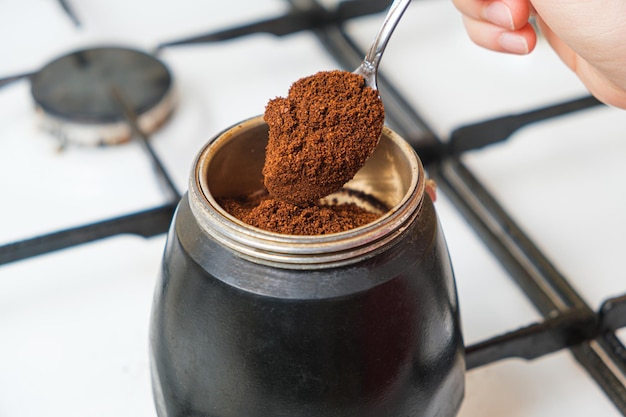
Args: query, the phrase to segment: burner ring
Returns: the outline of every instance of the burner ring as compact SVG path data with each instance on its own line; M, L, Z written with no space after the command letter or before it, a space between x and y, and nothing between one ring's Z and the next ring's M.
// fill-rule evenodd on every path
M51 132L62 141L87 145L116 144L128 141L132 135L130 127L125 118L123 110L113 94L113 89L120 91L125 102L137 117L138 124L143 131L148 134L159 128L167 119L174 108L173 79L167 67L155 57L137 50L118 47L97 47L75 51L54 60L45 66L31 77L31 92L38 110L42 117L42 127Z

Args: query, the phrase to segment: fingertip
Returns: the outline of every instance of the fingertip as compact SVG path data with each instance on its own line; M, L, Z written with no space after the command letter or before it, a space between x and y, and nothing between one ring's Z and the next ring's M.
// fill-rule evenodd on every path
M516 30L522 29L528 22L530 18L531 14L532 6L531 2L527 0L501 0L509 9L512 17L512 25L511 29Z
M530 51L529 43L525 37L516 32L504 32L500 34L497 40L498 44L504 53L505 52L520 55L527 55Z
M508 30L514 30L514 21L511 10L507 5L502 2L495 1L483 8L481 13L481 17L488 22Z
M502 47L503 51L519 55L526 55L533 51L536 45L537 37L534 29L530 23L529 23L517 31L502 32L498 38L498 44Z
M505 30L498 26L493 24L471 19L464 19L466 30L471 40L476 44L490 50L521 55L525 55L531 52L536 46L536 35L532 25L528 24L519 30Z

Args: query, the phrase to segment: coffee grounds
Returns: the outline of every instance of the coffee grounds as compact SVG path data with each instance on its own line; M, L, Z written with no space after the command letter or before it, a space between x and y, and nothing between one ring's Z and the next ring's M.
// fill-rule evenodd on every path
M378 144L384 122L384 109L378 93L366 85L362 76L344 71L321 72L297 81L290 87L287 99L279 97L269 101L264 117L269 129L268 141L263 169L264 183L269 193L260 196L218 199L218 203L230 214L247 224L271 232L294 235L320 235L343 232L372 222L381 216L351 204L334 205L319 203L319 199L337 191L357 173Z
M384 122L384 108L378 92L365 85L363 76L339 70L319 73L296 81L290 88L287 98L278 97L268 102L264 118L269 127L269 135L263 172L265 186L273 198L298 205L307 205L338 190L356 174L377 146Z
M343 232L369 223L377 219L381 215L369 212L353 204L331 205L312 204L307 206L300 206L271 198L267 195L260 198L229 198L219 199L218 203L229 213L245 223L258 228L277 233L295 235L320 235Z

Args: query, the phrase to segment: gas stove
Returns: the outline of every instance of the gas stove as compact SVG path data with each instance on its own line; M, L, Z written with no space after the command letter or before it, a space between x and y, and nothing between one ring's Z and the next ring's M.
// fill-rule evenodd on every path
M169 222L179 196L186 191L190 165L201 146L218 131L262 112L269 98L285 95L292 81L322 70L355 68L378 28L386 2L247 0L233 2L155 1L66 2L9 0L0 4L0 76L27 75L0 88L0 182L3 192L0 222L0 412L1 416L154 416L148 356L148 324L153 292ZM415 147L438 186L437 208L455 269L468 362L466 395L458 416L626 416L626 283L621 262L626 245L626 164L626 112L598 104L542 40L534 53L525 57L502 55L480 49L470 42L450 1L415 0L406 13L386 51L379 85L390 125ZM162 121L148 128L139 121L145 113L120 87L116 95L120 122L133 138L122 144L85 143L71 122L51 127L30 90L44 67L60 57L95 48L117 48L146 54L163 64L172 77L171 105Z

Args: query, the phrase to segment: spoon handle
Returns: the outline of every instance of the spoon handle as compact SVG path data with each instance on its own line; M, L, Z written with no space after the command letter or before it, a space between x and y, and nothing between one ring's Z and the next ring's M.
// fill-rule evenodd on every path
M400 19L412 0L394 0L391 5L379 30L375 37L373 42L369 50L360 66L356 71L366 78L368 84L372 84L375 89L375 76L383 53L392 34Z
M27 73L23 73L15 75L3 77L0 77L0 88L22 79L27 78L28 78L36 73L33 72L29 72Z

